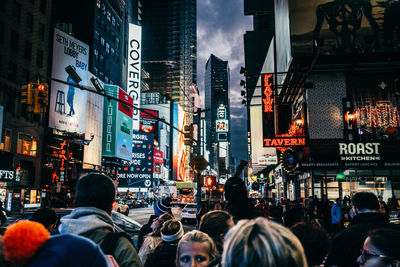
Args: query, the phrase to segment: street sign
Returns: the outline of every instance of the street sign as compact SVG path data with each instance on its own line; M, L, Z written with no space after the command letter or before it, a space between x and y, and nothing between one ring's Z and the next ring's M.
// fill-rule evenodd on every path
M206 169L209 164L201 155L198 155L194 157L189 164L197 173L201 173L202 171Z

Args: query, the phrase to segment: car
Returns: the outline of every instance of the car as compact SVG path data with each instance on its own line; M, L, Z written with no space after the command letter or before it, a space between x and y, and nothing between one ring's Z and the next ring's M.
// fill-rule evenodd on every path
M116 231L119 232L126 232L131 238L136 248L137 246L138 235L142 225L136 221L118 212L112 211L111 216L114 222ZM20 220L28 220L33 216L34 210L24 212L21 216L17 217L7 217L7 223L1 226L7 226ZM71 213L74 210L70 208L65 209L59 208L61 209L54 209L54 210L58 216L58 224L56 227L57 230L60 222L60 218Z
M115 206L113 208L114 211L121 213L127 216L129 215L129 206L124 202L121 200L117 200Z
M196 220L197 208L197 206L194 202L194 204L188 204L183 208L181 218L181 220L184 224L184 222Z

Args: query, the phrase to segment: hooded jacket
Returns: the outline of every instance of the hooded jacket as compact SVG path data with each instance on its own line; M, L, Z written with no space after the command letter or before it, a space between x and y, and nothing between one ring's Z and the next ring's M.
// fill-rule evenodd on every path
M78 207L69 215L61 218L61 223L59 227L60 234L77 234L89 238L97 244L101 245L101 244L108 233L115 232L114 224L110 215L103 210L93 207ZM120 267L137 266L141 267L142 265L135 248L131 242L125 238L119 238L113 253L113 256L118 263Z

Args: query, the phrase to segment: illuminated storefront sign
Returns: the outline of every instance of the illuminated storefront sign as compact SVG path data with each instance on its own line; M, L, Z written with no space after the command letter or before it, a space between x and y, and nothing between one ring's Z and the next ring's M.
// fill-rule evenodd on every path
M60 148L59 157L60 161L59 176L59 181L63 182L64 181L65 181L66 174L67 156L67 141L65 140L61 143L60 144Z
M298 146L305 146L306 142L306 139L304 138L264 138L264 147L279 147Z
M271 88L272 83L271 83L269 79L273 76L270 74L266 74L263 78L263 112L273 112L273 102L274 100L272 96L273 92Z

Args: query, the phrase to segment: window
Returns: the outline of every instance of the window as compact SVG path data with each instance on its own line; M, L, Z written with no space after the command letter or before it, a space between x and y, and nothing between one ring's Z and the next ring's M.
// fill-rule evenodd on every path
M26 41L25 43L24 54L24 58L30 61L31 60L32 50L32 44L30 42Z
M11 33L10 45L11 51L16 52L17 54L18 50L19 36L17 32L13 31Z
M99 24L100 24L100 20L101 22L100 17L97 13L96 16L96 23Z
M40 40L44 41L45 37L45 25L41 23L39 23L39 28L38 35L39 33Z
M32 14L28 13L26 17L27 19L27 27L31 33L33 31L34 23L34 18Z
M106 15L106 9L104 3L101 4L101 9L104 15Z
M119 42L120 42L118 37L116 37L116 47L119 48Z
M120 23L118 22L116 22L116 27L118 32L120 32L121 28L120 30Z
M104 46L105 46L105 40L102 36L101 38L101 45Z
M113 57L114 59L115 53L115 52L113 48L111 48L111 54L110 52L111 57Z
M108 25L107 24L105 32L108 34L109 34L111 30L110 31L110 26Z
M114 84L112 80L110 78L109 83L111 85L113 85Z
M21 133L18 133L17 153L25 155L34 156L36 156L37 152L37 138L36 138L32 136Z
M117 62L119 59L119 54L117 50L115 53L115 58Z
M111 21L111 12L109 11L107 11L107 20L110 21Z
M115 22L116 22L114 17L112 15L112 21L111 19L112 26L116 27L115 26Z
M101 71L99 74L100 81L101 79L103 82L104 78L104 75Z
M96 77L98 73L98 70L95 66L93 69L93 72Z
M105 83L108 84L109 83L109 79L106 75L105 77Z
M37 51L36 64L39 68L43 67L43 51L39 49Z
M100 39L100 35L98 31L95 31L95 37L96 41L99 41Z
M3 128L2 130L2 134L0 146L0 150L9 151L11 151L11 130L9 129Z
M94 49L95 62L96 61L100 60L99 59L98 54L98 50L96 49Z
M108 42L106 44L106 53L109 54L110 52L110 46Z
M97 0L97 6L100 10L101 6L101 0Z
M104 67L104 59L103 55L100 54L100 65L101 63Z
M105 32L106 26L105 21L103 20L101 20L101 27Z

